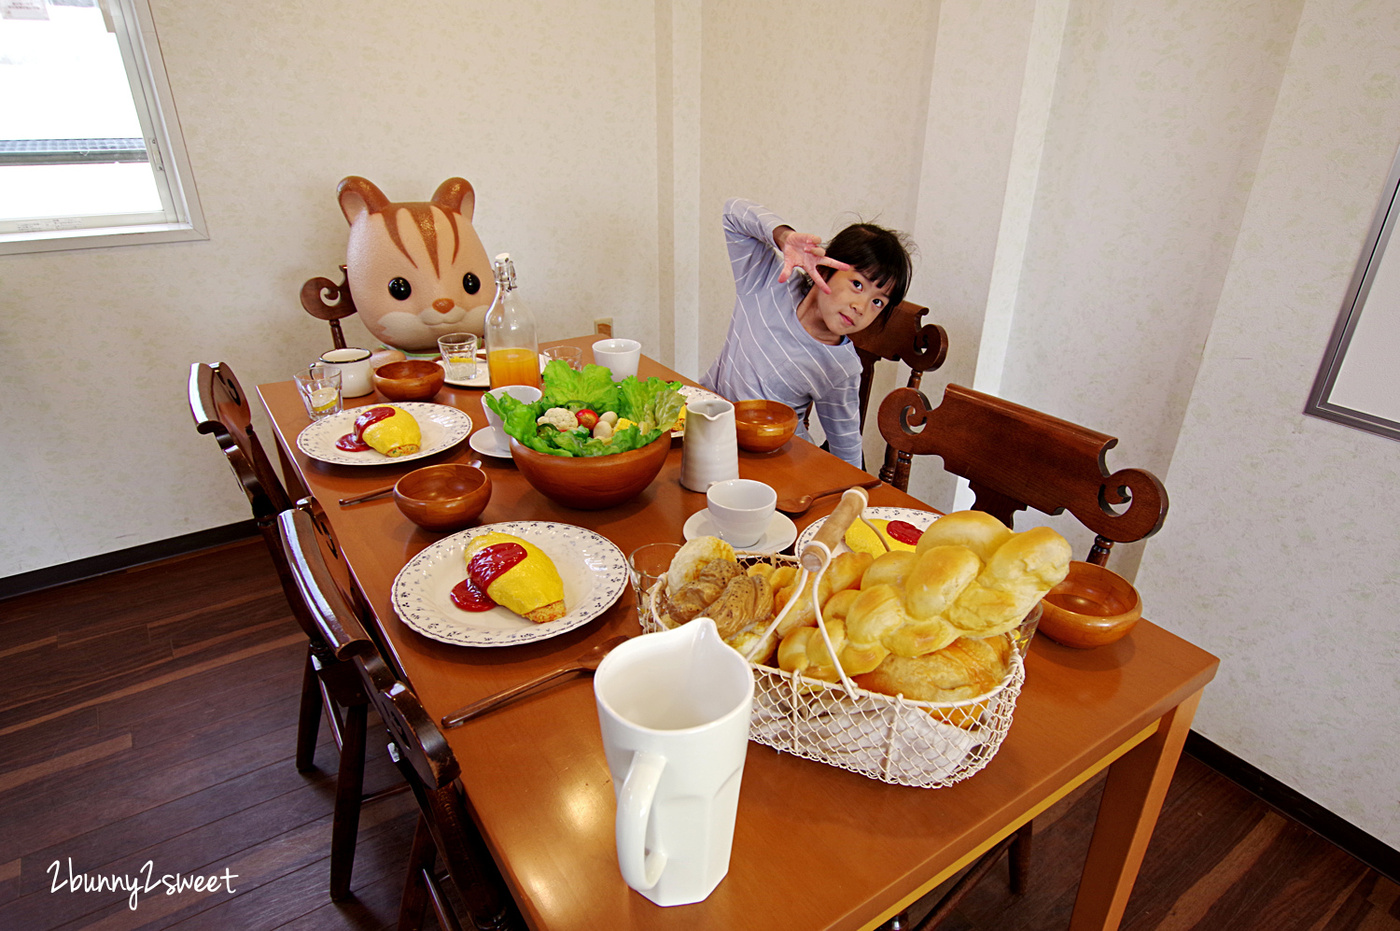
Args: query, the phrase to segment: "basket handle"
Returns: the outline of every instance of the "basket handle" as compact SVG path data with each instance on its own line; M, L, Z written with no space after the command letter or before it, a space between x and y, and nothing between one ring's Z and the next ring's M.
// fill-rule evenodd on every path
M803 568L810 572L817 572L828 563L836 546L842 541L847 530L863 511L868 501L868 494L863 488L854 487L846 490L834 511L823 523L811 540L804 546L800 558Z

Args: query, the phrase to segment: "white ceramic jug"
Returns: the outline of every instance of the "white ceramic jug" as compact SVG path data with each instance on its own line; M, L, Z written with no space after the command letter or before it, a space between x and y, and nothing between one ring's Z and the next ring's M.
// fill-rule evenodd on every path
M737 434L734 404L719 397L690 399L686 407L686 420L682 451L682 470L680 482L684 488L705 494L712 483L738 478Z
M721 640L712 619L701 618L677 628L632 638L612 651L597 668L594 687L603 745L617 800L615 830L619 867L626 884L662 907L703 901L726 875L729 864L755 685L752 668L740 654Z

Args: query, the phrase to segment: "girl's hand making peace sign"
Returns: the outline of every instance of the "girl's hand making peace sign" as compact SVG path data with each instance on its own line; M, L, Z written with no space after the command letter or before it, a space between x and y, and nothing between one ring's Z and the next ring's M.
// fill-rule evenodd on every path
M786 284L795 268L801 268L821 291L828 294L832 292L825 280L817 271L818 266L824 265L834 269L850 269L850 264L826 257L820 238L815 235L795 232L789 227L780 227L775 233L775 239L783 253L784 264L778 280Z

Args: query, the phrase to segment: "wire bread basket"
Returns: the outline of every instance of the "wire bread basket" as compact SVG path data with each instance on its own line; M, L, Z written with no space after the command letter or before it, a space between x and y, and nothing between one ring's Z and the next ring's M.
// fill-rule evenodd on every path
M979 772L994 756L1010 728L1014 707L1025 677L1020 651L1011 649L1009 673L999 685L981 696L953 703L917 701L861 689L841 670L839 682L828 682L754 662L755 696L749 738L777 750L832 765L887 783L926 788L946 787ZM831 540L839 541L852 520L863 508L867 496L853 488L800 557L739 554L739 563L746 568L758 562L799 565L799 572L816 574L810 589L816 601L820 578L831 558ZM646 595L641 627L645 633L665 629L656 607L667 583L664 575ZM831 655L835 655L817 604L817 623Z

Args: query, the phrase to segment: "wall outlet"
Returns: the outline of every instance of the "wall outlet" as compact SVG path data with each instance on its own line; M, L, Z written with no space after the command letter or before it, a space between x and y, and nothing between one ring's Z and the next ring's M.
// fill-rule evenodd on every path
M594 322L595 334L609 338L613 335L613 322L611 317L604 317L602 318L596 318Z

